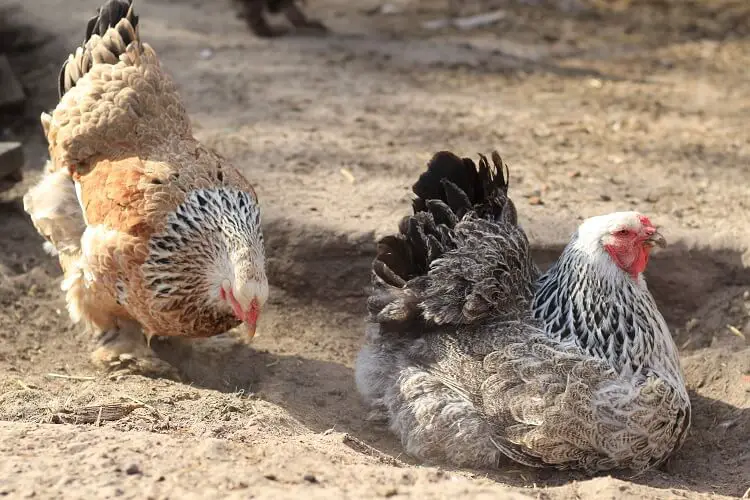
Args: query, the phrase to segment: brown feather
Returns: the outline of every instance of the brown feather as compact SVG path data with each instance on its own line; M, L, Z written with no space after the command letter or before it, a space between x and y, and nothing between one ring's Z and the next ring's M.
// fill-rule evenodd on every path
M109 0L89 23L86 42L64 63L59 80L61 99L52 113L41 116L52 159L44 179L27 196L26 208L40 233L56 248L65 273L64 288L72 318L99 332L137 322L147 335L208 336L221 333L238 324L230 309L212 309L182 296L170 301L157 304L153 279L146 275L146 264L152 256L153 238L166 232L170 219L195 190L224 189L246 194L254 205L258 199L250 183L222 157L204 147L193 137L190 123L173 81L162 69L155 51L140 40L131 0ZM56 190L59 194L45 202L45 196Z

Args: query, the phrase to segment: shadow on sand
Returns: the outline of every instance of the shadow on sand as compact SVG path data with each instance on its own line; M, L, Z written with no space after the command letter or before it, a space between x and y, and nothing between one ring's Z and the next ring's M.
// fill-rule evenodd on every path
M333 428L353 435L388 455L409 462L398 442L383 425L367 421L368 410L358 397L351 368L338 363L256 351L240 340L226 335L159 353L166 359L175 364L193 385L223 392L251 391L263 399L283 407L311 430L321 432ZM306 244L290 246L283 232L276 232L269 244L284 248L282 260L298 262L290 276L279 267L271 274L273 283L289 293L315 301L337 313L343 312L340 301L329 299L331 294L363 302L368 279L372 245L371 236L349 238L329 233L323 228L289 228L289 232L309 231L315 238L294 238ZM684 448L660 470L651 471L635 478L620 473L617 477L661 488L676 488L727 495L739 495L736 478L730 471L723 478L711 464L738 458L725 456L722 443L745 443L750 431L750 411L691 392L694 412L691 434ZM742 267L740 255L729 251L688 250L685 245L677 244L655 257L650 267L649 282L655 296L671 322L683 322L704 298L729 283L750 283L750 273ZM539 485L553 486L587 478L582 474L531 469L509 463L500 471L480 471L484 475L500 482L518 486ZM544 269L558 257L561 248L534 249L535 259ZM732 422L717 433L717 422ZM348 269L340 273L322 273L326 269ZM726 471L742 469L738 466L719 469ZM316 283L312 293L308 282Z

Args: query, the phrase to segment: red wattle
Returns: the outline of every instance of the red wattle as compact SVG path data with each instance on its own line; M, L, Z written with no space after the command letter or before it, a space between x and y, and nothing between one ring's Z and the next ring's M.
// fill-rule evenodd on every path
M259 306L256 298L252 301L249 309L246 313L245 320L248 323L252 324L256 323L259 315Z
M616 264L619 267L628 273L633 279L637 279L640 274L645 271L649 260L650 248L645 246L639 245L632 247L624 248L620 248L610 245L605 245L605 249Z

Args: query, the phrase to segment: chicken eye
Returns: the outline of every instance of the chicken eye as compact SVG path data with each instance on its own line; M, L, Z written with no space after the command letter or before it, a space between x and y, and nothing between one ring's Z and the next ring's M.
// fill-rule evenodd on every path
M620 236L625 236L631 233L629 229L622 229L615 232L615 235Z

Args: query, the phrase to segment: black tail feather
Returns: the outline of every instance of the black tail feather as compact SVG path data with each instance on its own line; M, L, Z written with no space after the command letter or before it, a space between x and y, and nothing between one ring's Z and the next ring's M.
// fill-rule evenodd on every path
M493 215L498 218L506 206L509 172L498 153L494 151L491 156L493 167L491 167L486 157L481 154L478 167L470 158L460 158L451 152L443 151L435 154L429 163L427 171L423 173L413 187L413 191L418 197L414 202L414 212L428 211L427 200L439 200L445 203L459 220L469 211L474 211L484 218Z
M508 170L497 153L493 151L491 167L486 157L481 155L478 166L469 158L461 158L449 152L438 152L430 161L427 168L412 188L417 197L413 202L414 214L403 219L399 225L399 233L385 237L379 242L377 254L373 266L374 291L368 303L371 314L382 324L389 324L391 330L407 331L424 330L425 325L417 325L422 315L419 307L421 292L428 284L425 280L432 263L457 247L455 227L468 213L489 223L510 224L514 229L517 224L515 208L507 196L508 186Z
M108 0L97 10L97 14L90 19L87 24L85 37L82 46L86 44L94 35L103 36L109 28L116 26L121 19L127 18L134 29L137 29L138 17L133 11L132 0ZM71 88L75 85L77 80L90 69L93 62L89 56L82 68L75 68L75 71L68 71L69 59L64 62L59 73L58 82L58 92L60 98ZM125 47L134 41L130 33L125 30L120 30L120 34L124 43Z
M470 211L484 218L497 221L502 217L516 225L516 209L507 197L509 171L497 152L492 153L493 168L489 164L486 157L480 154L479 167L469 158L461 158L450 152L444 151L435 154L429 163L427 169L413 186L413 190L417 197L413 203L415 215L403 218L399 228L400 234L384 238L380 243L376 261L380 261L404 281L426 273L430 263L452 247L452 229Z
M93 16L88 22L84 44L94 35L102 36L109 28L114 26L122 19L127 17L132 8L132 0L109 0L97 10L97 15ZM138 23L138 16L133 13L129 20L135 29ZM133 41L125 39L125 43L127 44Z

